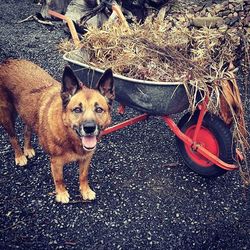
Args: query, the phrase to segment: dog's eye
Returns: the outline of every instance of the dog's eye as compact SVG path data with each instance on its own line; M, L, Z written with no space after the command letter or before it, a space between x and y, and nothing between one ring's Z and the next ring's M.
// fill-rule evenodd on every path
M76 113L81 113L82 111L82 109L78 107L77 107L73 109L73 112Z
M100 107L97 107L95 111L98 113L102 113L103 111L104 110Z

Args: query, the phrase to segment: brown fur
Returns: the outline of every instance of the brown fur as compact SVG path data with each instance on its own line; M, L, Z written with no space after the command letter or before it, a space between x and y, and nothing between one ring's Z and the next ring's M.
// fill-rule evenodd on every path
M65 71L62 84L55 80L46 72L38 66L28 61L22 60L9 60L0 65L0 123L9 134L10 142L14 150L16 164L22 166L27 164L27 157L30 158L34 156L35 152L30 143L31 135L32 130L38 135L40 143L45 151L49 154L51 162L51 168L56 190L56 200L65 203L69 202L69 195L65 187L63 180L63 166L67 163L74 161L78 161L80 166L80 188L83 198L91 200L95 198L95 194L90 188L88 184L88 171L90 162L94 152L85 150L79 137L73 127L81 126L85 121L94 121L102 130L111 123L110 110L107 100L100 92L105 93L103 87L110 83L111 84L107 89L112 91L112 99L109 92L109 98L113 100L113 79L102 78L98 84L99 91L84 87L80 87L79 83L69 69ZM16 138L14 127L15 117L19 114L25 124L24 139L24 148L22 152ZM85 111L76 115L72 110L80 104ZM98 114L94 109L97 104L104 110ZM74 93L72 89L76 87L77 83L77 88ZM66 106L64 103L66 95Z

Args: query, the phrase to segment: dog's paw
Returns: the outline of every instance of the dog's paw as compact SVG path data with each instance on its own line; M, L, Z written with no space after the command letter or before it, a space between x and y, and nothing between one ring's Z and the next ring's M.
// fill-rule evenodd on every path
M24 149L24 155L30 159L35 156L35 150L32 148L28 148L30 149Z
M15 158L15 164L20 166L24 166L27 165L27 159L25 155L21 155L21 156Z
M96 196L96 193L92 190L90 188L88 189L84 191L85 192L81 191L82 196L84 200L95 200Z
M62 203L68 203L69 201L69 196L70 198L68 191L66 190L62 192L58 192L56 195L56 201Z

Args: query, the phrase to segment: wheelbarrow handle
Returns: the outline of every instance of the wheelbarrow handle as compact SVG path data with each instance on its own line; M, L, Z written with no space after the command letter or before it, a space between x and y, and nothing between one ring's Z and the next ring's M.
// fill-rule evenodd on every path
M117 3L115 0L102 0L101 4L105 4L107 8L108 7L111 8L114 13L115 13L125 26L129 29L129 26L121 10L121 8Z
M78 46L80 43L80 41L74 25L73 21L68 17L59 13L49 9L48 12L49 15L56 17L67 22L72 38L75 45Z
M129 29L129 26L126 19L123 14L120 7L117 3L113 3L112 6L112 11L115 12L115 13L125 26Z
M73 21L68 17L59 13L49 9L48 12L49 15L56 17L67 22L72 38L75 45L78 46L80 43L80 41L74 25ZM107 5L111 5L112 9L112 11L116 13L116 14L128 29L129 29L129 26L123 14L119 5L114 1L104 0L104 3Z

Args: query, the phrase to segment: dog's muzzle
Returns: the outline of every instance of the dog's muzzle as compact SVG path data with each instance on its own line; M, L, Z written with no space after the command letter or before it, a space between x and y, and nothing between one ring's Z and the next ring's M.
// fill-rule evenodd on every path
M97 142L97 138L99 134L99 130L100 132L98 125L93 121L88 121L86 122L85 122L78 127L76 125L74 128L76 132L81 139L83 148L88 151L91 151L95 149L96 147Z

